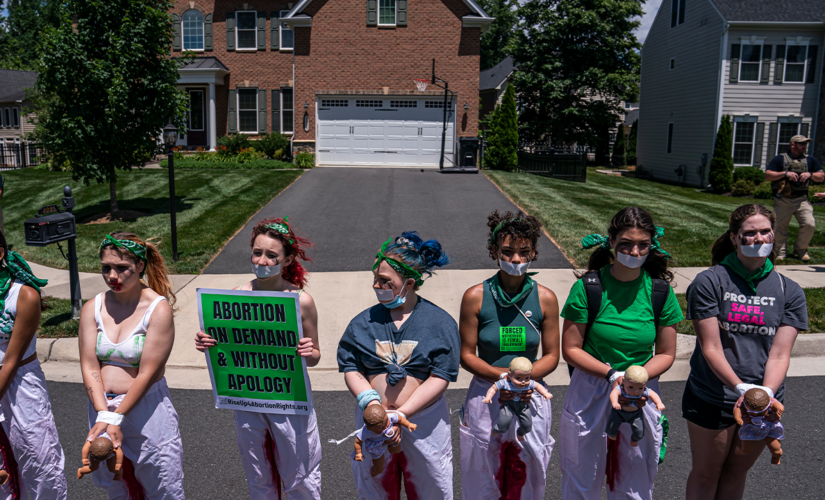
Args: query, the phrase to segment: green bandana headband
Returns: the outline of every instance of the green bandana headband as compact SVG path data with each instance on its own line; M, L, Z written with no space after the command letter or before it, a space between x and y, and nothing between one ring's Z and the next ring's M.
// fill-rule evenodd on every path
M517 221L524 220L521 218L512 218L510 219L502 220L493 230L490 237L490 241L491 245L496 245L496 239L499 232L503 227L506 224Z
M382 260L387 262L394 270L404 277L414 279L417 286L423 285L424 281L422 278L422 274L404 263L391 257L384 255L384 253L387 248L392 242L392 237L382 244L380 251L376 255L376 261L372 268L373 273L380 264Z
M116 239L110 235L107 235L100 246L101 249L109 245L113 245L120 248L126 249L135 255L145 263L147 261L146 252L146 248L145 246L131 240L125 239Z
M266 228L271 229L282 234L287 236L289 235L288 216L283 217L283 222L279 223L271 223L264 226ZM294 240L288 239L290 245L294 244Z
M606 249L610 249L609 237L597 234L591 234L584 237L581 242L582 248L587 249L597 246ZM672 258L669 253L662 249L658 239L664 236L664 228L655 226L655 232L652 236L651 251L657 251L665 256L666 260Z

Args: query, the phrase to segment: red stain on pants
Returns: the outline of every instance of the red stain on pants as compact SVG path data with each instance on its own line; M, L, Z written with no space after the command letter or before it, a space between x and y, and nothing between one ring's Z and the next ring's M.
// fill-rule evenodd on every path
M526 464L520 457L521 449L517 444L510 441L504 441L501 445L499 458L500 466L496 476L496 481L501 494L500 500L520 500L523 487L526 483L527 479Z
M403 452L398 453L389 454L390 458L385 465L385 470L381 479L382 486L387 494L388 500L401 500L401 488L402 476L404 480L404 489L409 500L419 500L419 496L415 490L415 486L410 479L407 459Z

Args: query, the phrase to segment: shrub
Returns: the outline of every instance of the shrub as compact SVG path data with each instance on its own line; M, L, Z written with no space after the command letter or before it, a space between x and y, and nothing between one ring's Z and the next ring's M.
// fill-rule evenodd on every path
M257 160L263 160L266 156L265 154L259 151L255 151L253 148L249 147L241 150L235 157L235 162L241 164L246 163L250 163Z
M258 151L264 153L267 157L279 160L283 158L285 152L289 150L289 144L290 142L288 137L279 133L273 133L269 134L262 134L260 141L253 141L253 147Z
M508 85L503 96L501 105L497 106L490 121L490 128L487 134L487 144L485 152L485 166L490 168L511 171L516 171L518 164L518 133L517 112L515 98L515 91L513 85Z
M735 183L740 180L746 180L750 182L755 186L759 186L765 179L765 173L760 168L754 167L739 167L734 169L733 174L733 182Z
M754 195L756 187L753 183L745 179L741 179L733 183L731 190L732 195L738 197L744 197Z
M773 196L771 188L771 182L761 182L755 189L754 193L754 198L759 199L771 199Z
M709 173L709 181L714 191L718 193L730 191L733 180L732 137L732 128L730 115L725 115L722 118L716 138L713 157L711 161Z
M216 156L216 153L211 153L199 146L195 151L192 157L194 160L199 161L209 160L212 157Z
M242 134L233 134L229 135L223 136L217 140L217 145L226 147L227 154L236 155L243 149L251 147L250 141L246 135Z
M631 163L629 157L634 159L633 163L635 164L635 159L637 151L638 124L638 118L633 122L628 138L626 151L626 155L628 158L628 163Z
M221 169L292 169L296 167L291 163L281 161L260 159L245 163L218 161L210 161L208 160L198 161L191 159L176 159L175 164L175 168ZM163 160L159 163L162 168L168 168L168 160Z
M619 125L619 129L617 133L616 138L613 149L613 162L615 166L621 166L625 165L625 144L626 138L624 134L624 129L622 125Z
M300 152L294 156L294 165L300 168L313 168L315 165L315 156L313 153L305 152Z

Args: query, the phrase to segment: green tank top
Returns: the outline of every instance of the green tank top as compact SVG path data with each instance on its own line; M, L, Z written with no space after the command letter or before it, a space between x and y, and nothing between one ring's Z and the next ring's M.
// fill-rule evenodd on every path
M497 304L490 291L490 282L492 278L483 282L483 296L479 322L478 340L477 344L478 356L489 365L499 367L508 367L511 360L517 357L527 357L532 363L536 360L541 339L536 330L541 331L543 317L538 296L537 283L526 297L516 304L529 319L529 323L518 311L516 307L502 308Z

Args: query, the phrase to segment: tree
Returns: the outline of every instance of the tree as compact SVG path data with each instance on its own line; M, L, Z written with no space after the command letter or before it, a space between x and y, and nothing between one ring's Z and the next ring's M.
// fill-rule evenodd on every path
M637 155L637 149L638 127L638 118L633 123L628 137L627 150L626 154L628 158L634 158L634 162Z
M714 191L720 193L730 191L732 186L734 165L732 157L733 139L732 135L733 133L731 119L730 115L724 115L722 118L716 137L714 151L710 166L709 175L709 181Z
M479 0L479 4L486 13L495 18L489 29L481 38L480 55L480 70L489 69L496 65L509 55L512 48L517 21L516 12L518 5L515 0Z
M502 98L502 103L496 107L493 117L490 121L490 128L487 134L487 144L485 152L485 165L489 168L513 171L518 167L518 121L514 86L508 85Z
M61 3L54 0L9 0L6 4L7 16L0 21L5 29L0 29L0 67L7 69L21 69L30 70L35 69L39 58L42 35L48 26L57 27L61 20L60 13Z
M640 0L531 0L518 9L519 23L513 55L516 68L513 82L519 90L521 134L529 140L550 140L555 144L570 144L574 143L595 145L606 155L608 131L620 119L622 101L635 102L639 94L640 45L632 31L640 25L638 19L643 13Z
M614 143L613 152L613 158L614 162L618 162L619 165L625 165L626 137L624 133L624 126L620 124L616 135L616 139Z
M43 95L47 106L37 117L38 138L54 156L58 164L70 162L75 180L110 183L110 207L113 212L118 210L116 187L117 169L129 170L134 166L143 166L160 149L162 128L171 120L180 132L184 130L187 102L186 93L177 89L178 68L192 60L190 54L175 59L169 56L173 33L169 11L173 3L169 0L82 0L68 3L62 13L62 21L59 27L46 29L36 89ZM76 15L76 28L72 27L70 15Z

